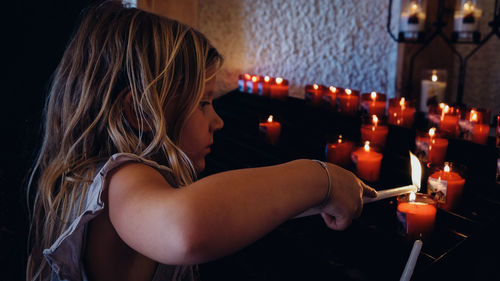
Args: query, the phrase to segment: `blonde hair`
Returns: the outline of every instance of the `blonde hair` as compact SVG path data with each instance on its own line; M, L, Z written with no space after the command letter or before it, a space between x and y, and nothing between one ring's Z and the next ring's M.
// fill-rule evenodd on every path
M120 2L108 1L93 6L88 9L57 67L45 108L44 139L30 181L30 187L37 176L37 185L30 236L32 241L31 253L27 269L27 280L46 280L50 278L50 269L42 254L68 226L72 209L80 215L85 194L96 172L96 165L118 152L134 153L146 158L158 161L171 169L171 185L178 187L189 184L195 180L196 174L193 166L188 158L178 147L179 135L184 122L194 110L202 98L205 81L211 78L222 63L222 58L202 34L191 28L174 21L133 8L124 7ZM126 118L125 109L129 92L132 111L137 126L132 126Z

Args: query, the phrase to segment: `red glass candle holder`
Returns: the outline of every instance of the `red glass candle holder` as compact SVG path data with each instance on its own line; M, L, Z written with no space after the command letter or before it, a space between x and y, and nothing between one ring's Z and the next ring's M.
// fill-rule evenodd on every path
M324 93L327 91L327 87L323 85L315 84L311 84L313 85L306 85L305 88L305 100L310 102L311 104L316 106L320 105L323 98Z
M369 182L376 182L379 180L381 163L383 157L382 153L377 152L372 149L369 142L365 142L364 147L359 148L353 152L352 152L351 156L352 160L356 166L357 175L361 178Z
M435 223L435 219L437 211L436 206L436 201L426 194L418 193L411 193L398 196L397 199L398 204L397 209L397 216L403 227L406 238L412 241L417 239L428 240L433 231Z
M388 113L388 124L409 128L413 127L414 118L415 112L416 114L416 109L413 101L409 101L404 98L394 98L389 100Z
M354 148L354 142L344 139L342 135L339 135L336 140L327 141L325 149L325 155L326 161L340 166L344 168L348 168L351 164L351 154Z
M375 115L379 117L380 118L385 115L387 99L386 94L374 92L374 91L370 93L365 93L361 94L360 100L360 104L361 108L365 110L368 114L370 116Z
M281 131L281 123L275 120L274 119L273 115L270 115L265 122L260 122L259 125L259 130L265 137L268 142L274 145L278 143L280 137Z
M382 150L385 146L387 136L388 132L388 126L382 123L382 122L376 115L372 115L370 118L365 118L360 130L361 130L361 138L362 142L369 141L371 146L378 150Z
M341 92L337 95L339 110L340 112L347 115L356 115L358 111L359 97L359 91L348 89L343 89L345 90Z
M241 92L247 92L247 81L251 79L251 75L249 74L242 74L238 76L238 90Z
M491 111L487 109L471 108L466 111L463 111L459 124L460 131L463 136L465 140L480 144L485 145L487 144L490 128L489 124L491 115Z
M289 81L280 77L276 77L278 78L272 79L271 85L270 96L271 98L284 100L288 97L289 85Z
M446 137L450 137L454 138L458 137L459 131L459 121L461 114L461 108L457 107L450 106L444 103L441 103L436 106L431 106L429 110L429 120L432 125L437 127L442 135Z
M417 132L416 141L415 139L416 149L416 155L422 162L427 163L431 163L435 165L443 164L447 153L448 144L448 140L437 133L435 128L431 128L428 132Z
M333 86L330 86L327 91L324 92L323 99L324 103L328 104L331 108L336 108L337 106L337 97L340 93L344 91L344 89L342 88L337 87Z
M262 96L270 96L271 86L272 78L269 76L264 76L263 79L262 77L258 83L258 94Z
M466 181L464 175L465 167L450 162L446 162L441 165L436 165L428 164L429 174L427 181L427 194L435 199L438 207L444 210L454 210L459 204L462 196L464 185Z

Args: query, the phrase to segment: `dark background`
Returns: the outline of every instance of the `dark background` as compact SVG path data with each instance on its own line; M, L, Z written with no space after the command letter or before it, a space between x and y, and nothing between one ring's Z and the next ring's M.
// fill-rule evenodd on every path
M79 18L80 11L92 1L54 0L40 1L30 0L28 1L7 1L16 3L2 4L2 66L2 98L1 105L2 159L0 169L0 271L2 280L23 280L27 255L28 218L26 194L26 179L41 142L41 125L43 105L52 74L56 67Z

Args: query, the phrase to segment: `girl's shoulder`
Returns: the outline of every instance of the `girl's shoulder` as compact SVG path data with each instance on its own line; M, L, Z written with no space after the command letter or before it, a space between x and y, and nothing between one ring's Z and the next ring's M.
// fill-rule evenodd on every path
M69 225L50 247L42 251L45 257L51 266L53 273L60 278L52 280L82 280L82 275L85 276L80 258L85 244L86 228L89 222L100 214L105 206L105 202L102 197L106 184L112 172L128 163L134 162L150 166L164 175L168 175L170 171L168 167L161 165L154 161L146 159L138 155L129 153L118 153L113 155L106 161L101 162L98 166L98 171L89 185L82 201L83 205L81 210L72 210L72 214L67 223Z

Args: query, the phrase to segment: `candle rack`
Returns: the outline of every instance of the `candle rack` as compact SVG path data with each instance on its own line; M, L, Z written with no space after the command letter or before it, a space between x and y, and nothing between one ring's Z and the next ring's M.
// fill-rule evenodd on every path
M410 58L409 71L407 87L407 93L410 93L412 88L412 81L415 59L431 42L437 38L441 38L445 42L447 47L455 54L459 61L459 67L457 91L457 98L456 103L459 105L463 105L463 99L465 83L467 64L468 60L492 37L495 35L500 39L500 6L497 0L495 0L493 16L493 20L487 24L491 29L482 40L480 38L480 34L476 32L472 41L457 41L455 34L450 37L444 33L443 28L448 24L443 19L446 10L445 5L445 0L438 0L438 5L436 13L436 21L432 23L434 30L430 33L424 34L424 36L419 36L419 40L406 40L401 36L396 37L391 29L392 13L393 0L389 0L389 8L387 20L387 31L392 39L396 42L410 44L421 44L422 46L413 53ZM475 44L476 46L469 53L464 56L455 48L454 44Z

